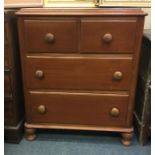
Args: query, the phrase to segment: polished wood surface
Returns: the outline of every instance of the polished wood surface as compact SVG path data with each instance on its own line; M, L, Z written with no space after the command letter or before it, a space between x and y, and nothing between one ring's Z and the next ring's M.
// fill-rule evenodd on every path
M123 145L128 146L131 144L131 140L133 136L133 132L129 132L127 133L125 132L121 134L122 136L122 140L121 141Z
M20 10L15 14L22 16L41 16L74 16L93 16L95 17L100 16L102 17L107 16L124 16L128 17L135 16L144 16L148 14L138 8L103 8L105 9L101 8L24 8Z
M10 142L19 143L20 139L22 138L23 130L22 131L23 125L23 115L24 115L22 87L21 78L21 71L20 67L19 50L18 44L17 29L17 19L14 13L18 10L14 10L10 9L12 10L5 10L4 13L4 121L5 133L4 137L6 142Z
M27 129L48 128L93 130L110 131L115 131L122 132L122 140L124 145L130 144L131 140L132 124L135 90L137 79L137 74L139 61L140 49L144 20L145 13L138 9L62 9L41 9L22 9L17 13L18 19L22 68L24 85L26 114L26 122L25 126ZM28 138L35 137L35 131L33 130ZM26 133L29 135L29 131Z
M34 92L30 92L29 98L31 112L31 123L44 123L77 124L89 125L104 126L126 126L126 119L127 109L128 99L128 95L101 94L83 93L68 93L62 92L46 93L38 92L40 93ZM111 115L111 110L115 107L119 109L120 113L118 117L114 116ZM40 113L37 108L41 105L44 105L46 109L45 113Z
M40 56L28 56L25 61L26 63L25 68L27 88L30 89L58 89L62 90L66 89L71 90L130 90L130 83L132 76L132 57L122 56L103 56L99 55L95 56L86 55L82 56L83 55L75 56L59 55L57 56L48 57ZM114 75L118 71L122 73L122 78L118 79L115 78ZM35 76L37 71L42 71L43 76L41 79ZM110 68L107 70L108 66Z
M134 53L134 42L136 38L136 33L137 29L136 24L136 18L123 18L125 17L113 18L83 18L80 20L77 18L69 19L71 18L67 18L55 19L54 17L52 21L51 18L42 19L38 17L33 20L32 17L30 20L29 18L24 21L25 32L24 37L25 35L25 40L27 51L32 52L51 52L55 53L58 52L73 53L75 52L86 53ZM109 42L105 41L104 36L105 38L107 34L111 35L111 41ZM47 41L49 35L52 35L53 40L50 42ZM116 29L120 29L120 31L116 31ZM47 29L43 29L44 26Z
M36 138L35 130L36 132L36 130L31 128L27 128L25 129L26 135L27 140L32 141Z
M35 128L42 129L63 129L78 130L99 131L108 131L115 132L113 131L118 132L129 133L133 132L133 128L119 127L112 127L104 126L106 127L100 126L95 126L85 125L69 124L63 124L49 123L51 124L47 123L36 123L38 124L32 123L34 124L29 123L25 123L25 127L29 129L37 129Z
M9 67L8 54L8 50L7 45L8 47L7 43L3 46L5 46L4 49L5 50L4 57L4 65L5 69L7 67Z
M77 31L77 25L76 20L72 19L65 20L61 19L56 19L50 20L52 19L42 20L37 19L33 20L31 19L30 21L29 19L24 21L24 25L25 29L24 28L25 34L24 33L25 38L25 42L26 46L28 52L73 52L77 51L77 38L78 40ZM47 38L49 34L52 34L53 36L53 41L48 43Z
M81 51L84 53L95 53L93 52L100 53L133 53L135 44L134 44L137 27L136 26L136 18L108 18L104 17L106 18L86 18L81 20ZM111 40L106 41L106 36L110 34Z
M43 0L4 0L4 8L8 8L6 9L11 8L17 8L32 7L42 7L43 5Z
M11 81L10 71L6 71L5 69L4 76L4 87L5 85L4 89L4 93L6 97L11 99L12 98L12 94Z
M122 134L122 144L128 146L130 143L131 145L131 138L126 139L126 136L124 139L125 132L126 134L130 134L132 135L133 131L133 128L129 128L117 127L99 126L85 125L69 124L60 124L52 123L48 124L46 123L42 123L38 124L40 123L35 124L25 123L25 126L26 130L25 128L26 138L27 140L31 141L36 139L36 128L41 129L60 129L65 130L63 129L73 130L77 130L94 131L104 131L117 132L121 132ZM128 145L126 145L127 142ZM131 137L133 136L131 136L129 136ZM125 140L125 143L124 142Z

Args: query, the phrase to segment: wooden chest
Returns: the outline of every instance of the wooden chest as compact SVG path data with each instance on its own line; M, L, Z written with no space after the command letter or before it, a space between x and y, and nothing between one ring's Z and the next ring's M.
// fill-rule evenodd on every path
M15 11L16 13L17 9L5 9L4 12L4 121L5 133L4 137L6 142L8 142L19 143L23 135L23 131L24 113L23 95L22 90L21 69L19 51L18 39L17 30L17 18L15 15Z
M35 137L35 129L39 128L62 129L85 130L108 131L116 131L122 134L122 141L124 145L129 145L132 137L133 128L132 123L136 82L140 51L141 40L142 36L145 13L138 9L100 9L96 8L92 9L51 9L22 9L17 13L18 17L18 23L20 43L20 50L24 85L26 116L26 121L25 125L28 140L33 140Z

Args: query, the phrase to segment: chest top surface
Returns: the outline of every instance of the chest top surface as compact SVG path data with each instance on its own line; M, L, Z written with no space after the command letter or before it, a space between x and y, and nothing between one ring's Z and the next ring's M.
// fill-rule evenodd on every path
M78 16L143 16L148 15L145 12L140 9L132 8L129 9L125 8L25 8L21 9L15 14L20 15L27 15L44 16Z

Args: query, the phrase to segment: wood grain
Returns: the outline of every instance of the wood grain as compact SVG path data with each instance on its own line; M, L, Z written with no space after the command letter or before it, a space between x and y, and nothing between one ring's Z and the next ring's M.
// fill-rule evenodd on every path
M28 53L29 52L70 52L74 52L78 50L78 44L77 27L77 23L75 19L54 19L51 21L50 19L44 20L34 19L36 20L26 20L24 21L25 33L25 41ZM52 43L48 43L45 39L45 36L50 33L54 35L54 40Z
M74 130L79 130L94 131L103 131L118 132L132 132L133 130L132 126L131 128L117 127L110 127L106 126L102 127L103 126L98 126L82 125L63 124L49 123L51 124L44 123L40 124L42 123L38 124L40 123L33 124L29 123L25 123L25 127L28 128L32 128L47 129L61 129L65 130L63 129Z
M100 53L130 53L134 52L134 45L135 39L136 27L137 21L136 23L136 18L128 18L130 19L124 18L93 18L83 18L81 21L81 52L84 53L95 53L93 52ZM112 38L113 39L109 42L108 43L103 40L103 36L106 34L111 34ZM115 30L117 29L118 31Z
M109 16L143 16L148 15L145 12L140 9L136 8L135 9L131 8L130 9L124 8L103 8L105 9L99 8L65 8L31 8L23 8L16 13L16 14L22 16L41 16L60 16L95 16L102 16L100 17Z
M130 84L132 72L132 57L110 56L105 57L103 56L98 56L94 57L90 56L74 56L60 55L53 57L44 57L30 56L25 60L26 64L25 72L27 76L26 75L27 87L29 89L58 89L63 90L67 89L72 90L130 90ZM122 79L118 80L114 79L113 75L116 71L120 71L123 75ZM41 79L35 77L36 71L42 71L45 76Z
M101 9L97 8L83 9L61 9L63 8L43 9L39 8L37 9L22 9L16 14L20 17L18 19L20 42L20 48L24 86L26 114L26 122L25 126L27 129L44 128L75 129L105 131L113 131L122 132L123 135L130 135L133 130L132 125L135 91L136 86L139 60L142 33L145 13L139 9L118 9L111 8ZM46 33L52 30L59 36L55 43L49 47L41 40ZM121 112L119 118L111 118L108 111L115 106ZM105 33L112 34L112 42L105 43L101 41ZM121 80L116 81L113 78L113 74L117 71L123 75ZM46 111L45 115L37 112L38 106L42 106L40 111ZM129 145L132 138L127 140ZM64 22L64 27L59 23ZM37 38L39 39L38 45Z
M110 126L125 126L126 122L126 118L128 101L128 95L106 94L107 95L102 94L76 93L54 92L44 93L38 92L40 93L34 92L32 91L29 95L29 100L31 104L31 123L46 123L75 124L92 125L101 126L105 125ZM118 117L114 117L110 115L111 110L115 107L119 108L120 113ZM46 110L45 113L40 113L37 109L39 105L44 105Z
M4 11L4 19L5 17L4 24L4 38L5 36L4 49L4 118L5 136L5 140L8 142L14 142L19 143L20 140L22 136L22 128L23 124L19 122L24 119L23 118L24 114L23 105L24 107L22 89L20 64L19 53L18 41L17 32L17 18L15 15L16 9L12 10L14 9L9 10L9 9Z

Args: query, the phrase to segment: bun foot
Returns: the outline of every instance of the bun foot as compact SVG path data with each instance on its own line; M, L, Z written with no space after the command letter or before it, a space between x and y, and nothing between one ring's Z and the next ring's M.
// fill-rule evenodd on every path
M122 135L122 140L121 141L124 146L128 146L131 145L131 142L133 135L132 131L131 133L124 133L120 134Z
M25 136L28 141L32 141L36 139L36 135L35 132L36 130L35 129L25 128L25 130L26 136Z

